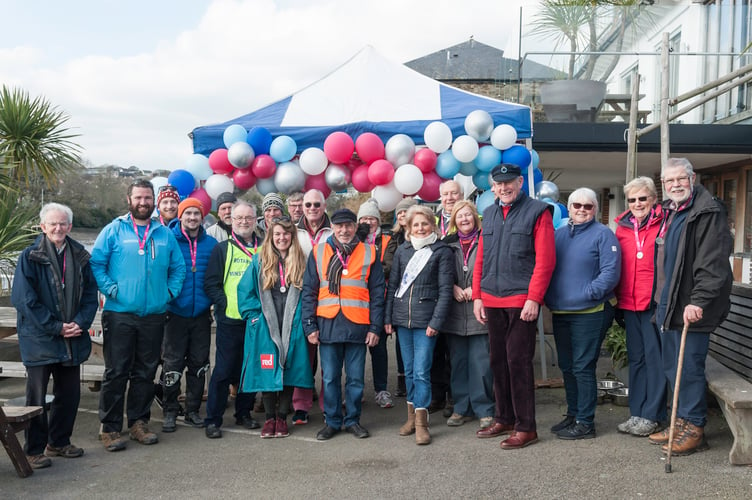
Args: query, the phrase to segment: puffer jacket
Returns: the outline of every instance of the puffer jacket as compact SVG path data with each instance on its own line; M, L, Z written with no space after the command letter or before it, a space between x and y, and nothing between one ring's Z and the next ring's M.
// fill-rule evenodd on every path
M463 336L488 334L488 328L476 320L473 311L473 301L459 302L453 299L451 305L450 312L442 328L442 332ZM473 270L476 260L478 244L476 240L471 248L467 264L468 270L464 272L464 257L462 248L457 234L453 233L444 238L444 242L452 249L454 257L454 270L456 279L455 284L462 289L472 288Z
M453 299L452 290L455 280L453 252L443 241L439 240L429 246L433 252L426 264L404 295L400 298L395 297L408 263L416 251L409 241L402 244L395 253L388 283L384 323L409 328L425 328L429 326L436 330L441 330L447 318Z
M186 277L179 295L168 304L168 311L177 315L188 318L195 318L207 311L212 303L206 294L203 287L206 270L211 253L217 242L213 237L207 234L203 227L199 227L196 247L196 271L192 272L192 264L189 243L181 229L180 223L170 226L181 250L186 268Z

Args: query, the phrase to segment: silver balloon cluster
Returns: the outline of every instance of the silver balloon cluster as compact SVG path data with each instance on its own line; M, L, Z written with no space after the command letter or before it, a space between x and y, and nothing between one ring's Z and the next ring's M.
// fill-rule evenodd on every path
M325 182L330 189L335 192L339 192L347 189L351 179L351 172L346 166L335 164L330 164L325 171Z
M274 177L274 183L279 193L290 194L297 191L301 191L304 189L305 181L305 175L298 163L290 161L279 164L277 168Z
M559 200L560 193L557 185L553 182L544 180L539 182L534 186L536 199L541 200L548 199L555 203Z

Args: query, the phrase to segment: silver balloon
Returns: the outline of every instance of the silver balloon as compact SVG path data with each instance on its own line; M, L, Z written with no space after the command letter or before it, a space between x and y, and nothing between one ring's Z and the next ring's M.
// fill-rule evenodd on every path
M266 194L278 192L274 181L274 177L268 177L270 178L258 179L255 185L259 193L264 197Z
M327 185L332 191L337 192L347 189L351 179L351 172L346 166L335 164L330 164L325 171L325 181Z
M255 154L251 146L245 142L236 142L230 146L227 153L228 161L234 166L241 169L248 168L251 164L255 157Z
M287 161L280 164L277 168L274 177L274 183L280 193L289 194L297 191L301 191L304 189L305 181L305 175L299 165L295 162L291 162Z
M404 134L397 134L389 138L385 146L385 157L393 166L398 167L407 163L412 163L415 152L415 143L410 137Z
M556 184L550 181L544 181L546 180L538 182L535 186L535 198L541 200L547 198L551 200L555 203L559 201L559 197L560 195L559 190Z
M468 114L464 123L465 130L468 135L479 141L484 141L488 140L494 128L493 118L491 116L487 111L481 110L475 110Z

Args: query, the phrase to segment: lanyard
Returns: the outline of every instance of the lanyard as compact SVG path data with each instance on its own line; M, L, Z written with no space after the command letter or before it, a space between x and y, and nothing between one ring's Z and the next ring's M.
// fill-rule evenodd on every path
M349 272L347 268L351 255L348 255L346 259L343 259L342 255L337 247L336 249L335 247L336 253L338 258L342 264L343 268L342 274L346 276L347 276Z
M468 263L470 254L472 250L478 239L478 235L476 235L473 239L473 240L469 246L467 252L463 252L463 271L466 272L469 270ZM462 245L459 246L462 247Z
M442 235L442 236L446 236L447 232L447 230L445 227L445 219L442 211L439 215L440 219L440 228Z
M278 261L280 280L280 292L285 293L287 289L286 286L286 282L284 272L284 268L281 260Z
M144 255L146 250L144 250L147 239L150 224L148 222L145 228L143 239L139 238L137 226L132 216L131 217L132 221L135 234L136 234L139 246L138 255Z
M659 232L657 239L657 244L663 244L664 240L664 236L673 220L673 219L678 213L686 208L692 201L692 195L681 205L676 208L676 210L669 210L670 212L668 216L664 220Z
M63 251L63 256L62 261L63 259L62 273L61 280L62 288L65 288L65 281L66 267L65 248Z
M181 223L181 232L186 238L188 242L192 266L191 271L196 272L197 248L197 244L198 236L195 241L192 243L191 239L182 227Z
M647 229L652 219L653 213L651 210L648 220L646 224L646 231L641 241L639 238L639 223L633 215L630 219L633 225L635 240L637 250L636 257L641 260L644 256L643 249L644 245L647 235Z
M313 247L316 247L323 233L319 229L319 231L316 235L312 236L311 236L309 232L309 238Z
M249 252L244 244L242 244L233 231L231 235L233 239L236 243L239 248L250 258L254 257L253 256L257 251L258 242L256 238L254 238L254 244L253 253Z

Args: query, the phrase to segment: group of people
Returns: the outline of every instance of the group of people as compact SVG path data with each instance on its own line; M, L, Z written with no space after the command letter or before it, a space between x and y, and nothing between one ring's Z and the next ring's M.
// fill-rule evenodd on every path
M91 255L69 236L73 221L71 209L58 203L45 204L40 213L41 236L19 257L11 300L17 309L19 344L27 373L27 405L42 405L50 375L54 380L52 407L32 422L26 437L26 453L33 468L48 467L52 456L77 457L84 453L70 441L79 399L79 367L92 350L88 331L98 307L97 289L105 299L102 320L105 370L99 405L100 438L107 451L123 450L129 437L143 444L158 443L158 435L148 428L158 367L162 365L163 432L175 432L180 414L188 426L203 427L208 438L220 438L231 386L237 386L233 414L237 425L260 429L262 439L289 436L289 424L306 425L315 399L314 379L321 364L321 405L326 425L315 436L323 442L344 430L359 439L370 435L360 422L367 351L371 353L375 401L382 409L394 406L387 384L386 337L396 334L398 395L407 397L407 419L398 432L421 445L430 444L429 414L443 408L447 426L460 426L477 417L479 438L503 437L501 449L519 449L537 442L533 362L538 317L544 304L552 311L555 340L566 393L567 415L550 429L561 439L595 438L596 364L603 338L618 310L626 321L630 371L630 418L618 429L666 445L666 392L675 375L681 326L690 324L673 453L685 454L705 448L704 364L709 334L727 314L731 280L728 258L730 235L722 206L696 183L692 166L684 159L670 159L661 171L666 200L661 206L652 180L641 176L625 186L628 210L618 218L616 234L596 220L598 197L590 188L578 188L568 197L569 223L554 231L551 205L526 195L519 166L500 163L490 172L496 202L479 214L455 180L443 183L439 213L406 197L395 207L393 231L382 230L379 207L370 199L355 212L342 208L327 216L324 194L316 190L290 195L285 202L276 192L265 195L258 219L255 206L226 193L216 199L217 223L205 229L203 223L209 208L191 197L182 201L172 186L161 187L156 195L150 181L135 181L127 190L128 213L109 223L97 237ZM266 418L261 425L251 416L257 393ZM216 326L214 365L209 363L212 317ZM205 395L206 417L198 415ZM185 376L184 408L179 398Z

